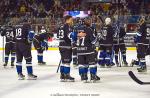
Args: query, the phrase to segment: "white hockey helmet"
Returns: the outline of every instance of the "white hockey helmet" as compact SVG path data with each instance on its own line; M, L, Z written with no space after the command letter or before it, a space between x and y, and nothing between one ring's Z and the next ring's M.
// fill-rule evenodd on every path
M107 17L105 20L105 24L107 25L111 24L111 18Z

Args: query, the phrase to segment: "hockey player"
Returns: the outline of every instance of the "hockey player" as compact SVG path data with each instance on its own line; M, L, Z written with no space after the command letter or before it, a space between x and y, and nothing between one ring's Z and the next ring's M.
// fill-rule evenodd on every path
M2 30L1 35L1 36L5 36L6 37L5 52L5 62L3 66L6 67L8 63L9 57L10 53L11 55L11 66L13 69L14 65L15 58L16 52L16 48L15 50L16 46L15 48L16 44L15 37L16 36L15 29L11 24L10 22L9 25L5 27L6 28Z
M78 66L77 61L78 61L77 58L77 47L76 42L77 44L77 38L73 40L71 37L72 46L73 58L73 62L74 66L78 67L76 66ZM73 32L76 36L78 32L78 29L84 27L85 26L84 23L84 19L78 18L77 24L74 26L73 31Z
M73 62L73 65L76 69L77 65L77 51L76 40L71 40L72 46L72 54L73 54L72 58ZM82 20L79 18L77 18L76 21L76 23L74 23L73 30L73 32L77 34L77 29L82 26Z
M48 50L48 39L53 35L49 33L45 30L44 26L42 26L40 31L38 35L37 33L34 37L33 42L34 46L37 51L38 55L37 54L38 64L40 65L44 65L47 63L43 61L43 52L44 50Z
M98 60L99 66L100 64L103 68L106 64L107 67L111 67L111 63L112 63L111 59L112 49L113 41L114 31L111 25L111 19L110 18L106 18L105 20L105 24L102 28L100 35L102 36L102 40L101 38L99 42L100 44L100 49L99 62Z
M97 67L95 59L96 58L95 51L95 41L94 32L91 27L91 22L89 18L86 18L84 21L85 26L82 27L78 29L78 33L77 46L77 53L78 59L79 73L80 77L81 75L81 80L83 81L87 81L88 79L88 67L90 71L90 80L94 82L97 81L101 80L99 79L101 78L97 76Z
M91 28L94 32L93 31L93 35L96 39L97 36L97 32L99 28L100 29L98 24L94 22L96 21L92 20L91 27ZM96 45L95 48L95 52L94 50L95 54L95 61L97 62L98 61L97 58L98 52L96 48ZM97 43L96 41L95 45ZM97 41L98 41L98 40L97 39Z
M126 31L125 27L121 26L123 27L118 28L118 26L117 26L114 28L116 32L115 31L115 35L113 41L113 46L115 53L115 61L117 66L119 66L118 57L119 54L120 56L119 52L120 50L121 54L123 61L120 61L124 63L123 64L124 66L128 66L128 64L126 60L126 49L124 41L124 38L126 34L126 33L125 29ZM117 30L120 29L119 31Z
M150 24L146 24L146 28L147 26L146 30L147 34L146 39L146 55L150 55Z
M95 36L97 36L96 23L92 22L94 23L91 23L91 27L94 31Z
M70 40L69 36L72 31L73 20L72 16L65 16L65 24L59 28L59 30L57 36L58 37L60 41L59 45L59 49L61 57L61 61L60 72L60 77L61 81L71 81L71 82L75 80L74 78L70 76L70 64L72 60L72 54L71 39Z
M16 68L18 75L19 80L23 80L25 79L25 75L23 75L22 70L22 63L23 57L25 58L26 62L26 66L28 75L28 79L30 80L34 80L37 79L37 76L33 74L32 63L31 47L32 41L34 36L34 32L31 28L31 26L27 19L25 19L23 25L18 25L16 28L16 55L17 57Z
M137 49L138 47L137 43L139 42L139 39L141 35L138 30L139 26L135 26L137 27L134 29L135 34L136 33L134 37L134 42L136 45L136 47L137 51L136 49L137 55L137 59L134 60L133 58L130 65L131 66L133 67L134 65L139 66L140 59L139 58L139 54L137 50L139 49Z
M146 33L147 31L146 40L146 44L145 42L146 48L146 56L149 55L150 55L150 24L147 23L146 26Z
M145 19L143 16L139 21L140 29L137 31L139 31L137 35L137 51L139 60L139 64L140 68L137 68L138 72L146 72L147 71L145 58L146 50L145 44L146 42L146 36L150 34L147 32L147 29Z

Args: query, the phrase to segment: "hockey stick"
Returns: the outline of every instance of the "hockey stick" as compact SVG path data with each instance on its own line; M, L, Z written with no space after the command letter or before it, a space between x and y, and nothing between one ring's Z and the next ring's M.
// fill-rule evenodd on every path
M58 73L61 63L61 58L60 60L56 73Z
M122 55L120 49L119 50L119 54L118 52L119 58L119 66L117 67L122 67Z
M119 4L122 2L118 1L117 4L117 10L118 16L117 25L118 37L117 35L118 39L118 43L117 43L119 46L120 49L120 39L119 40L120 36L119 33L120 35L120 20L119 19L121 14L119 10ZM119 54L118 52L119 56L119 67L123 66L122 65L122 55L120 50L119 48Z
M5 40L3 36L2 48L3 52L2 57L3 62L5 62L4 57L5 59L5 50L4 49L5 45L4 41L5 43L4 39Z
M119 27L120 24L118 20L117 23L117 27L116 25L117 33L117 39L118 49L119 47L118 55L119 65L116 67L121 67L122 65L122 55L120 49L120 38L119 40L120 36L119 37L120 30L120 25ZM118 15L118 17L119 17L119 16Z
M144 82L140 80L136 77L132 71L129 71L128 73L131 78L137 83L141 85L150 85L150 82Z

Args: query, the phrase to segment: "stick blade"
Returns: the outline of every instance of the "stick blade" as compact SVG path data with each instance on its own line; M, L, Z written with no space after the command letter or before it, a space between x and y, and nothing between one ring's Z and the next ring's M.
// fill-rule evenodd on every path
M138 79L134 74L132 71L129 71L128 73L131 78L136 82L141 85L143 85L143 82Z

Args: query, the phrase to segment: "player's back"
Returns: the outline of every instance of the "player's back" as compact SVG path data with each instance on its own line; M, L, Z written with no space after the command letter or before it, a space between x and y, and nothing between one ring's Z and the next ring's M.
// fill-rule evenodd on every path
M64 24L64 25L60 27L58 32L57 37L58 37L60 41L59 45L60 47L63 46L71 46L71 41L68 36L69 36L70 32L72 32L72 28L67 24Z
M113 38L113 43L116 44L124 42L124 38L126 34L125 29L126 28L120 27L120 32L115 32L115 34Z
M113 42L114 31L112 27L113 26L108 25L110 26L104 26L102 29L102 34L104 38L102 42L104 44L112 44Z
M6 28L2 31L1 35L6 37L6 42L15 42L15 34L16 36L15 30L12 26L9 26L5 27Z
M22 25L17 25L16 28L16 40L19 42L26 42L28 38L28 34L31 29L31 26L28 24L24 24Z

